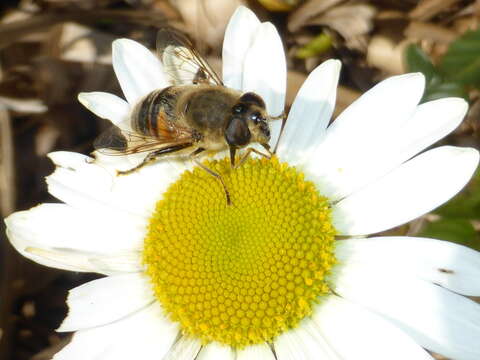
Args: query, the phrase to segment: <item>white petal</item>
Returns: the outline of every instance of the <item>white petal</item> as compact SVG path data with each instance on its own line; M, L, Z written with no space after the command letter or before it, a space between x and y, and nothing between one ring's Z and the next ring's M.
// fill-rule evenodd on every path
M283 113L285 104L286 84L286 61L282 43L279 35L274 26L270 23L262 23L258 29L253 43L247 53L244 64L244 68L242 90L245 92L251 91L261 96L265 101L268 114L272 116L277 116Z
M70 344L69 344L53 357L54 360L122 360L141 359L162 358L172 346L178 334L178 326L165 318L159 305L156 303L122 320L103 326L76 332Z
M298 338L289 332L283 334L276 339L274 344L275 348L275 352L279 360L302 360L309 359L303 352L303 345Z
M276 359L270 347L266 344L262 344L258 345L251 345L241 350L237 350L237 356L236 360L274 360Z
M139 250L142 246L146 231L147 222L143 219L137 217L123 216L113 213L97 213L93 210L85 211L76 209L64 204L41 204L27 211L16 212L6 219L10 233L15 236L20 236L28 242L30 246L37 246L49 248L58 248L101 253Z
M127 316L153 302L155 298L148 278L141 274L126 274L106 277L92 281L70 290L67 299L68 308L69 308L68 314L57 331L73 331L86 329L114 322Z
M85 93L86 92L78 94L78 100L88 109L101 118L110 120L115 125L127 119L130 111L130 106L126 101L112 94L101 92L95 92Z
M311 319L308 318L303 320L299 326L282 334L277 338L275 340L274 344L276 353L279 360L314 360L318 359L333 360L342 360L336 353L332 347L326 342L324 338L316 328Z
M299 91L292 106L278 147L277 154L282 160L287 162L291 165L296 166L301 165L306 162L316 146L323 138L335 106L336 92L341 67L341 63L337 60L328 60L317 67L308 77Z
M241 5L233 14L226 28L222 54L223 72L223 82L228 87L240 90L242 89L242 77L244 62L247 51L250 47L258 30L260 23L255 14L251 10Z
M139 254L145 231L145 221L137 222L135 217L121 217L111 218L109 213L95 215L95 210L85 211L80 211L63 204L43 204L26 211L16 212L5 219L7 226L7 234L12 245L24 256L42 265L73 271L86 272L95 272L108 274L140 271L143 267Z
M336 276L334 283L336 293L348 300L360 304L385 317L390 320L414 339L421 346L450 358L462 360L474 360L480 358L480 306L474 302L466 298L423 280L409 278L398 274L394 276L377 269L373 271L356 269L354 272L347 269Z
M172 347L166 355L162 360L194 360L198 355L200 351L202 346L200 341L196 339L190 337L182 336Z
M97 271L96 266L88 261L88 259L91 254L79 253L69 250L58 249L56 250L32 246L31 241L17 234L13 233L7 228L6 232L12 246L23 256L39 264L46 266L70 271L81 272L95 272L104 273L101 271Z
M373 360L394 359L403 360L422 360L433 359L429 354L404 333L393 325L379 316L361 307L335 296L331 296L317 307L312 318L319 331L336 351L341 359L348 360L366 359Z
M198 356L194 359L199 360L235 360L235 354L233 350L230 346L221 345L216 343L210 343L202 348Z
M139 99L155 89L160 89L169 85L165 77L160 61L147 48L135 41L128 39L118 39L113 42L112 47L112 61L115 73L119 82L126 99L132 105L136 103Z
M467 104L462 98L445 98L422 104L418 106L412 116L402 127L379 138L373 139L368 143L344 149L339 155L323 153L323 157L312 159L312 162L321 162L321 172L326 173L325 178L319 180L321 189L334 187L330 192L330 199L337 199L347 196L375 180L383 176L404 162L449 133L460 124L468 108ZM317 168L318 164L313 167Z
M366 139L358 138L362 135L367 135L370 130L378 133L374 136L381 136L380 131L389 131L393 128L397 128L408 120L414 111L423 94L425 83L424 76L420 73L413 73L391 77L381 82L368 91L352 104L329 126L327 131L328 141L333 143L339 141L344 144L350 141L357 143L362 142Z
M391 146L392 141L396 141L398 134L414 113L417 105L423 93L425 79L422 74L407 74L390 78L380 83L367 92L344 111L328 128L322 143L315 148L305 166L305 171L309 179L315 181L322 192L332 200L337 200L350 191L351 183L356 180L349 173L350 169L360 167L366 162L364 158L372 154L380 154Z
M130 273L143 271L145 267L142 262L141 252L127 251L123 252L104 254L95 254L90 256L88 260L90 264L94 266L97 272L104 274Z
M32 246L24 239L20 237L12 237L7 230L7 234L11 240L11 242L17 251L25 257L39 264L49 267L78 272L93 272L108 275L131 272L138 272L144 268L141 263L141 259L138 253L124 253L109 255L87 252L77 251L68 249L48 248ZM128 263L118 262L123 257L128 258Z
M478 164L479 158L478 151L470 148L462 148L446 146L430 150L409 161L379 180L362 189L336 204L333 209L334 225L341 235L360 235L374 233L389 229L407 222L432 210L448 200L464 187L471 177Z
M379 237L364 239L350 239L337 242L335 253L343 268L347 267L354 271L359 268L378 269L388 273L401 273L409 276L426 280L463 295L480 296L480 253L470 248L449 242L432 239L407 237Z
M464 99L458 98L444 98L421 104L416 108L415 112L402 131L398 134L402 139L398 141L401 156L400 161L404 161L442 138L458 127L468 110L468 104Z
M173 166L171 161L160 160L154 163L150 164L131 174L123 176L117 176L113 170L107 164L94 162L89 158L79 154L64 152L56 152L48 155L58 167L47 179L50 194L74 207L88 210L95 208L99 211L109 212L114 211L120 211L130 215L146 218L150 215L156 203L171 183L177 179L182 170Z

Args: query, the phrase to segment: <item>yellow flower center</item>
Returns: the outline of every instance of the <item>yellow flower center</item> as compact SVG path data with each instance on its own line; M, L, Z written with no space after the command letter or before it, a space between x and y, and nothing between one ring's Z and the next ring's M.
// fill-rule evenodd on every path
M179 322L183 332L199 339L204 343L215 341L237 348L272 340L281 333L297 326L302 319L312 313L312 309L329 290L327 275L335 263L334 250L335 229L332 225L328 200L317 192L313 184L303 179L302 173L274 159L250 159L237 169L231 170L228 160L206 161L205 166L221 174L231 195L232 205L227 205L224 191L217 179L198 168L184 173L178 181L171 186L158 203L150 222L144 245L143 259L157 298L171 320Z

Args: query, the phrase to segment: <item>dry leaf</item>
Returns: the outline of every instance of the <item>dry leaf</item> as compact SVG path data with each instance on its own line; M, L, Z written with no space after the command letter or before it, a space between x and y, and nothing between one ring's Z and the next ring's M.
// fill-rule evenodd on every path
M373 29L373 19L376 13L376 9L372 6L365 4L354 4L352 5L343 5L335 7L329 10L323 15L313 18L308 21L308 25L326 25L338 32L345 40L347 47L363 50L366 46L366 40L362 36L367 34Z
M423 21L431 19L437 15L442 12L448 11L451 6L460 1L458 0L422 0L409 14L410 18Z
M44 126L40 127L35 136L35 153L40 157L46 156L50 152L54 149L55 144L59 138L61 134L60 135L60 130L56 127L49 124L45 124Z
M456 39L458 35L453 31L445 27L441 26L431 23L412 21L405 30L405 36L411 39L418 40L425 40L437 43L447 44L451 42Z
M221 1L215 0L177 0L171 4L176 7L182 16L186 25L188 31L195 39L199 39L203 42L212 47L217 48L223 40L225 28L231 16L237 7L244 4L244 0L225 0Z
M405 48L408 44L408 41L403 41L399 43L396 42L391 39L381 35L377 35L372 37L368 46L367 55L367 62L369 66L375 67L385 72L390 75L401 74L406 72L403 60L403 56Z
M310 19L319 15L334 6L346 0L312 0L308 1L293 12L290 16L288 22L288 28L290 32L295 32L307 24Z
M27 114L27 113L34 114L43 113L47 111L48 109L46 105L38 99L22 99L12 98L0 96L0 104L4 106L5 108L18 113Z
M88 27L74 23L68 22L61 25L61 35L58 44L60 51L60 60L89 63L97 62L95 63L111 64L111 52L99 53L99 48L106 48L110 49L112 39L111 35L107 35L97 31L95 31Z

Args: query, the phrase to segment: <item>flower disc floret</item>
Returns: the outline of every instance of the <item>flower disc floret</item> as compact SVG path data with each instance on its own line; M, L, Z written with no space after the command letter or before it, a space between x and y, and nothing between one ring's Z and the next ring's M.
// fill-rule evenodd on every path
M171 319L180 323L183 332L200 339L205 343L215 341L239 348L272 340L284 331L297 326L302 319L311 314L313 308L329 290L327 276L335 263L334 250L335 229L332 225L329 201L319 194L311 182L305 181L301 172L274 159L250 159L237 169L231 169L228 160L208 161L204 164L221 175L231 195L232 205L227 205L224 191L219 181L199 168L186 172L167 190L151 218L144 246L143 258L157 298Z

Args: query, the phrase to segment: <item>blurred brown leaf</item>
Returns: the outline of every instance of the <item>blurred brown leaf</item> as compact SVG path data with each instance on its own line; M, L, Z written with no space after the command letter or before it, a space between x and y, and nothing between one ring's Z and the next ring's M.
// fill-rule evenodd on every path
M301 6L290 14L288 22L288 28L290 32L295 32L308 23L310 19L317 16L321 14L330 8L345 1L346 0L311 0L306 2Z
M451 7L461 0L421 0L415 8L411 10L409 14L412 19L421 21L425 21L431 19L437 15L442 12L448 11Z

